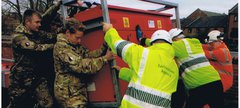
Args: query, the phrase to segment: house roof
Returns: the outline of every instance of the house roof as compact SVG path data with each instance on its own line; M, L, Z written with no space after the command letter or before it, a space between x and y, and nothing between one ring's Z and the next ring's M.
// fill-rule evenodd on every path
M203 17L196 20L190 24L184 27L198 27L203 28L210 27L208 28L217 27L226 27L227 25L227 17L228 19L227 15L223 15L225 16L219 16Z
M227 23L227 16L228 15L224 14L213 12L202 10L198 8L199 9L197 9L191 14L186 18L182 19L181 20L181 26L184 27L226 27ZM192 14L193 16L194 14L194 18L190 18L188 17L191 16L193 17ZM201 15L205 14L204 15L204 16ZM196 15L197 13L197 17Z
M236 5L229 10L229 14L232 13L238 13L238 2Z
M202 10L198 8L199 9L197 9L190 14L187 18L189 19L193 19L191 20L198 18L198 17L202 17L209 16L207 17L212 16L219 16L226 15L224 14L213 12Z
M208 17L213 16L221 16L226 14L222 14L214 12L206 11L202 10L200 10L208 16Z
M181 24L182 27L186 27L188 24L192 22L192 20L187 18L182 19L180 20Z

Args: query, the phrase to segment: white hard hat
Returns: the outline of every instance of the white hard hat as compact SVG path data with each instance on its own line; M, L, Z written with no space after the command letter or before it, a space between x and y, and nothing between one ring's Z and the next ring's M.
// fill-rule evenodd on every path
M184 31L180 30L182 29L175 28L173 30L172 28L169 32L169 33L172 39L173 38L177 36Z
M221 32L217 30L214 30L208 33L209 40L208 38L208 43L218 40L218 38L217 37L221 35Z
M154 42L154 41L159 39L164 40L170 43L172 43L172 40L168 32L164 30L158 30L154 32L151 38L150 43Z

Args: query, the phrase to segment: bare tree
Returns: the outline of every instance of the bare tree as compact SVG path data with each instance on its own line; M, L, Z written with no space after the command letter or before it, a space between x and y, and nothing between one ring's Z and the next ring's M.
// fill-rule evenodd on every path
M18 1L20 0L16 0L14 3L13 0L2 0L2 5L3 3L2 9L2 11L3 9L5 14L13 12L16 12L18 14L18 18L20 22L22 19L22 12L27 9L33 9L39 11L41 13L45 12L53 3L54 0L21 0L21 2Z
M40 13L44 13L53 3L54 0L2 0L2 34L7 34L5 35L11 34L19 23L21 23L22 19L22 15L25 10L28 9L33 9L40 12Z
M19 0L16 0L16 4L14 3L10 0L3 0L3 2L4 2L10 6L9 9L10 7L9 12L10 12L12 8L15 12L19 13L18 14L18 18L21 22L22 18L22 17L20 9Z

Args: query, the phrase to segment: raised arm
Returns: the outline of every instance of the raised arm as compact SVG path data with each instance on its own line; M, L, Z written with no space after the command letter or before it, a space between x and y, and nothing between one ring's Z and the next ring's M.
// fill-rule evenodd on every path
M104 56L96 58L84 58L80 56L76 53L70 49L68 48L61 47L55 46L54 50L54 54L55 58L56 58L63 62L64 66L65 64L67 69L68 68L73 71L70 72L72 72L82 74L91 74L95 73L100 70L103 66L103 65L107 63L107 60L110 60L112 55L108 53Z
M54 19L57 14L57 12L60 8L61 2L60 0L57 4L53 5L50 7L48 9L42 16L42 23L45 24L50 24L50 22Z
M38 44L30 40L25 36L22 34L15 34L15 35L12 41L13 48L19 48L23 50L31 51L42 52L40 51L45 51L51 49L53 49L54 44Z
M87 49L85 49L86 55L85 53L85 57L100 57L103 53L107 51L108 48L106 44L103 44L100 48L92 51L90 51Z
M117 29L112 28L111 24L107 24L105 23L104 27L103 25L104 30L106 33L104 37L104 39L107 43L111 50L125 61L130 67L133 66L133 59L138 60L136 59L140 59L137 57L141 57L144 49L145 48L141 46L131 42L124 40L121 38L116 30Z
M42 40L44 40L44 42L49 43L56 43L57 39L57 34L56 33L52 33L46 32L41 30L39 33L39 35L40 35Z

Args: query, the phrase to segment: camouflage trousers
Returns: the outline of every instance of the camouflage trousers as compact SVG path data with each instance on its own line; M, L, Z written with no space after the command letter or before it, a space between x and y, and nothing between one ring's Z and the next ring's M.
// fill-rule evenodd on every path
M36 84L32 82L34 81L30 80L35 78L28 78L22 81L16 80L14 77L10 76L10 79L11 83L9 89L10 101L10 105L9 103L8 108L20 108L19 105L22 107L27 108L25 107L29 104L28 102L33 100L30 99L36 99L36 100L41 107L46 108L51 108L53 105L53 98L50 94L49 89L47 84L47 80L44 78L39 79Z
M65 93L67 94L59 95L58 92L53 92L55 93L55 97L59 104L60 104L61 108L86 108L87 100L86 96L81 94L77 93L74 95L67 95L68 92Z
M74 97L64 98L60 97L56 97L57 100L61 107L62 108L86 108L86 104L87 104L85 100L85 97L79 96L72 96Z

